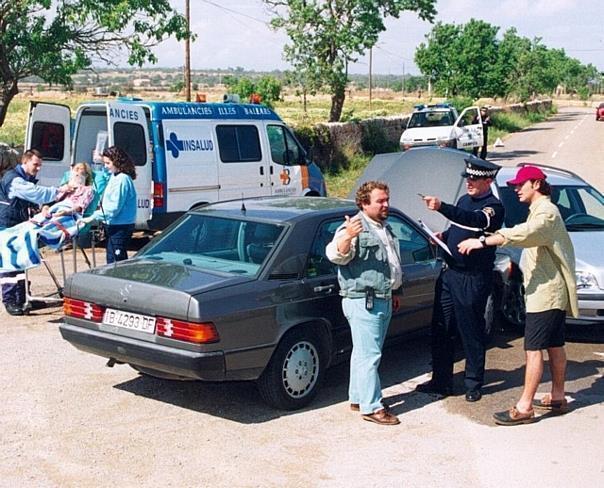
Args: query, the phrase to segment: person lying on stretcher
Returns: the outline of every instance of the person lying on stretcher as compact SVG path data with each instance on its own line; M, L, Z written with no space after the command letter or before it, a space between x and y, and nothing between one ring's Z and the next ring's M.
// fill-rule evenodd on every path
M68 215L72 215L76 220L81 218L84 212L94 198L95 194L93 186L93 174L89 164L82 162L73 166L67 187L74 190L70 193L64 192L59 193L56 202L50 206L46 205L42 207L41 212L32 218L34 222L40 224L48 220Z

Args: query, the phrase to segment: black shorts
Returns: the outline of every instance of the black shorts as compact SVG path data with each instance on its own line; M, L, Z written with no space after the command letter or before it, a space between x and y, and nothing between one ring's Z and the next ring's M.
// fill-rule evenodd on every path
M524 349L527 351L534 351L557 347L562 347L565 343L565 311L557 309L553 309L542 312L530 313L526 314L525 328Z

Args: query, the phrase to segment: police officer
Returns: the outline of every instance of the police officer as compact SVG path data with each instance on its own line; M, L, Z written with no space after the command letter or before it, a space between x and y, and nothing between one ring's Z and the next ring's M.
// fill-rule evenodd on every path
M38 185L36 177L42 166L42 154L36 150L28 150L22 155L21 164L5 173L0 181L0 229L11 227L27 220L37 210L38 206L55 200L57 194L60 190L68 193L73 190L67 185L59 189L54 187L46 187ZM2 301L8 313L16 316L25 314L25 275L22 271L0 273L0 282L2 286Z
M418 391L446 396L452 393L455 336L459 333L466 356L465 378L466 400L472 402L480 400L484 377L486 342L484 317L487 300L491 291L495 250L490 247L475 251L470 255L459 254L457 246L460 242L471 237L482 239L501 228L504 220L504 209L501 202L492 194L490 186L500 167L496 165L473 156L465 160L466 168L462 175L466 180L467 194L462 196L455 205L444 203L434 196L423 197L428 209L439 212L450 221L450 227L440 236L449 248L451 255L445 254L446 263L437 281L432 326L432 379L428 382L417 386Z
M489 113L489 107L483 106L480 110L480 116L482 128L482 138L483 136L482 146L480 146L480 159L486 159L487 154L488 134L488 130L492 123ZM478 156L479 147L475 147L473 150L473 155Z

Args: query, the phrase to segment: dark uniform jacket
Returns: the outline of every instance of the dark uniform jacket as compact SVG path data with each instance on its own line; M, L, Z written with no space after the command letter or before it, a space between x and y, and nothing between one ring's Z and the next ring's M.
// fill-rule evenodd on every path
M30 213L37 209L37 204L16 197L9 199L8 195L12 182L15 178L20 177L27 181L36 184L38 180L34 177L25 173L20 165L6 172L0 181L0 228L4 227L8 228L28 220Z
M444 242L449 246L452 256L445 253L445 260L450 267L461 271L482 272L487 272L493 269L496 248L492 247L476 250L467 256L459 253L457 247L460 242L469 238L475 238L493 233L502 227L505 214L503 205L490 191L478 197L473 197L467 194L462 196L455 205L442 203L439 212L451 221L451 225L443 235Z

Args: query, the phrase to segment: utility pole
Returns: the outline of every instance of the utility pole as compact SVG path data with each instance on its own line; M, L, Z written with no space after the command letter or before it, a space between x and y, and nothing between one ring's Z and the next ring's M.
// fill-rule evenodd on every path
M369 107L371 110L372 100L372 48L370 48L369 57Z
M190 34L185 40L185 71L184 75L185 93L186 101L191 102L191 78L190 55ZM187 29L190 33L190 0L185 0L185 14Z
M403 68L402 85L402 97L404 101L405 95L405 64L403 61Z

